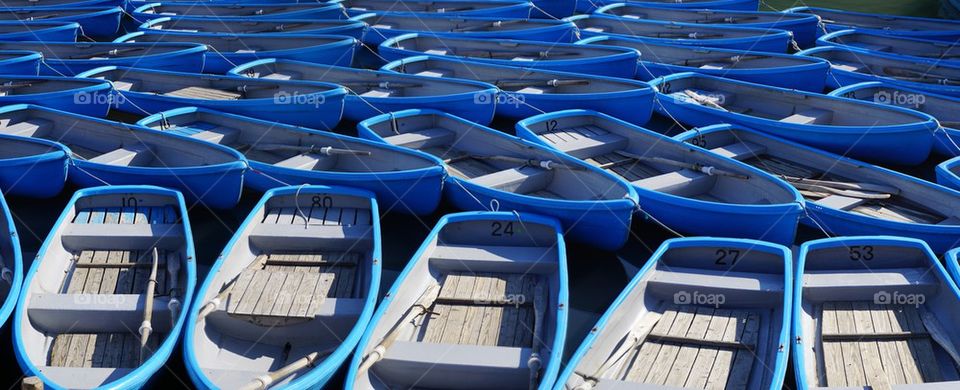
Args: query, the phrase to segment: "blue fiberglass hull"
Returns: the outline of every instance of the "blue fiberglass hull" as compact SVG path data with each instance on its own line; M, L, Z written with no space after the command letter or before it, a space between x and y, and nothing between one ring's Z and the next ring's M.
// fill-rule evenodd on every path
M493 99L499 90L492 85L471 80L455 79L442 79L371 70L321 65L296 61L265 59L240 65L230 70L229 74L259 78L269 77L270 74L295 75L294 80L307 81L321 81L351 87L351 93L344 98L344 108L343 117L348 120L357 122L383 113L415 108L438 109L484 125L492 122L496 106ZM391 88L390 83L405 89L396 96L364 96L366 91L375 91L379 87Z
M232 149L208 144L200 141L131 126L121 123L61 111L38 106L21 104L0 107L0 117L13 123L36 121L49 124L44 131L34 133L33 137L56 141L71 155L69 144L76 145L78 149L89 151L124 144L149 144L156 156L168 156L169 160L156 159L157 164L142 166L114 163L114 159L102 160L84 158L79 155L71 159L68 177L71 182L82 187L100 186L106 183L113 185L147 184L179 189L192 202L201 202L212 208L231 208L238 202L247 165L242 155ZM190 150L182 154L204 155L213 162L205 165L185 163L178 163L175 156L178 150ZM20 134L11 126L0 128L6 134ZM102 145L105 141L113 144Z
M0 156L0 189L4 194L38 198L48 198L59 194L66 182L69 164L69 150L62 145L48 140L5 135L0 135L0 143L3 149L13 153Z
M40 68L40 74L50 76L73 76L91 69L104 66L134 66L157 70L166 70L190 72L202 71L206 47L202 45L177 43L172 44L156 43L128 44L97 42L69 43L49 42L0 42L0 50L28 50L43 53L43 58ZM129 51L149 51L148 55L122 55ZM103 55L117 52L118 56L103 58Z
M101 7L77 7L73 8L51 7L20 7L0 8L0 18L10 20L34 20L75 22L79 24L83 35L98 39L105 39L114 37L119 29L122 12L121 7Z
M389 63L380 69L400 73L469 79L498 84L501 89L496 98L496 115L517 120L547 112L581 108L602 112L635 124L645 124L651 117L655 92L649 85L641 81L574 73L527 69L438 56L415 56ZM585 87L574 86L568 89L561 86L564 81L571 83L590 83ZM523 81L529 81L534 90L527 92ZM560 88L552 88L549 83L555 79ZM507 86L502 82L519 82L518 85ZM609 104L615 100L618 104Z
M11 212L3 195L0 195L0 225L0 232L5 238L0 246L0 255L4 260L4 283L8 283L7 292L0 307L0 327L3 327L13 312L18 301L23 281L23 264L20 243L15 224L14 224Z
M568 110L535 116L516 123L516 133L520 137L563 152L540 134L546 131L566 131L573 134L585 123L613 135L625 138L633 153L642 150L658 149L668 158L686 154L699 155L692 160L700 164L747 176L753 185L758 182L766 182L763 195L759 197L763 203L729 203L718 200L708 201L645 188L641 185L632 185L638 195L640 210L661 223L677 230L696 235L717 236L757 239L789 245L794 242L797 224L802 212L802 197L794 188L761 171L740 163L717 158L705 151L643 128L635 126L598 113L581 110ZM744 192L761 192L760 186L747 188L742 181L732 185L744 185ZM589 157L590 151L582 155L571 155L577 158ZM650 152L650 157L661 155L656 152ZM738 221L734 226L729 221Z
M936 173L936 179L937 183L956 190L960 190L960 174L957 173L957 168L960 167L960 156L958 156L938 164L935 169Z
M888 85L882 82L865 82L846 86L833 91L828 95L862 100L898 106L923 112L937 118L942 126L935 131L934 138L933 151L940 155L952 157L960 155L960 130L943 125L947 123L956 123L960 117L957 113L956 108L960 103L960 98L929 93L923 91Z
M873 33L851 29L839 31L824 35L817 39L817 46L832 46L855 50L862 50L893 54L908 57L917 57L922 61L934 60L954 64L960 63L960 45L937 40Z
M193 299L197 275L195 250L192 232L183 196L176 190L145 185L119 185L82 189L74 194L46 237L24 279L23 290L18 300L14 318L13 336L14 352L20 367L27 376L38 376L47 388L59 390L78 387L70 382L78 379L82 384L85 374L100 378L103 387L115 389L140 389L158 372L162 370L179 343L180 334L186 322L186 307ZM163 251L168 249L180 257L179 281L177 298L161 297L157 289L155 307L156 313L165 313L166 317L153 316L152 329L163 329L150 335L157 340L148 357L126 369L115 370L113 375L98 376L90 371L100 368L71 368L47 366L44 351L49 345L38 346L34 341L38 335L43 336L44 325L49 325L58 333L63 332L55 321L42 324L33 322L32 305L44 306L42 298L68 298L75 306L58 314L72 317L73 324L66 333L84 334L105 332L103 328L109 326L119 337L129 332L130 339L136 339L139 332L129 319L123 319L122 309L136 310L138 300L143 299L141 294L102 294L80 293L58 294L42 286L63 269L53 270L58 254L62 256L66 250L59 242L62 235L72 227L79 225L99 225L73 222L79 213L92 214L90 204L108 205L117 215L131 200L137 204L145 197L150 208L167 209L173 221L166 221L161 216L158 223L151 220L150 225L138 224L163 229L156 233L157 241L151 245ZM101 233L112 245L128 248L119 242L128 241L136 248L144 240L128 239L118 229ZM104 315L117 321L105 326L95 326L90 322L103 321ZM131 216L135 213L124 208L123 213ZM91 313L86 313L84 305L89 305ZM120 222L128 226L134 226L128 222ZM160 325L161 317L167 322Z
M456 131L463 136L477 134L470 144L489 139L490 145L502 145L512 153L521 148L526 157L534 159L550 157L565 165L576 166L569 174L582 175L610 187L603 195L623 193L622 197L607 196L593 200L570 199L566 197L547 197L525 194L486 186L449 174L444 185L444 195L457 207L464 210L486 210L490 208L504 210L515 210L522 213L535 213L556 218L564 225L565 231L578 240L603 249L616 250L624 245L628 236L637 197L632 187L607 173L571 157L558 154L547 148L462 119L439 111L431 110L407 110L400 112L380 115L362 122L357 126L359 135L364 138L387 142L377 129L392 123L403 122L410 118L412 127L418 117L431 117L443 118L447 125L456 129L444 128L443 131ZM490 153L496 153L496 146L490 146ZM468 147L482 147L487 145L474 144ZM587 186L581 182L570 186ZM575 181L584 177L568 178Z
M288 139L295 145L298 140L305 139L316 145L330 145L341 148L370 150L376 160L354 168L306 169L279 166L270 161L247 160L251 168L245 174L245 186L262 192L281 186L305 184L324 184L355 187L374 192L386 212L397 211L410 214L425 215L434 211L439 205L444 177L442 162L428 155L385 144L327 132L292 126L193 107L183 107L147 117L138 122L139 126L176 133L185 136L191 136L208 128L212 122L222 128L242 127L241 132L251 132L244 139L261 139L269 133L275 143L286 144Z
M611 355L611 351L625 342L639 344L644 338L631 330L641 324L652 323L648 316L653 315L664 321L678 317L661 316L663 306L675 308L686 306L684 311L719 314L742 307L749 307L751 311L761 309L770 314L765 320L764 329L769 332L766 348L758 348L753 357L755 367L763 367L765 374L744 383L744 388L755 390L782 390L789 364L791 312L794 282L791 250L784 246L761 241L728 238L690 237L667 240L656 250L594 325L566 364L552 389L557 390L585 388L637 388L641 386L638 382L607 378L598 381L600 386L590 386L595 379L592 371L618 358L628 362L653 362L659 352L655 349L644 349L644 355L630 353L625 360L622 355ZM712 307L675 299L692 293L707 296L724 296L724 302ZM736 294L730 294L733 279L742 278L753 281L763 277L765 287L756 289L738 289ZM684 380L686 373L657 373L667 380ZM723 259L735 252L736 262L731 262ZM692 374L697 374L701 368L695 365ZM714 283L703 283L704 278Z
M889 84L926 91L932 93L960 97L960 64L952 62L917 58L887 53L867 51L834 46L825 46L805 50L795 54L822 58L833 63L827 78L827 85L833 89L853 84L870 81L883 81ZM901 73L898 78L882 76L876 73L886 74L887 70ZM846 64L853 64L864 67L853 72ZM918 78L927 82L903 80L907 78Z
M666 0L652 1L636 0L629 3L644 6L671 8L696 8L726 10L751 11L757 11L759 7L759 0L710 0L688 1L678 1ZM582 13L594 12L598 7L621 2L623 0L578 0L576 9Z
M660 104L655 108L661 113L670 115L680 121L695 126L705 126L720 123L736 124L762 131L805 144L864 160L906 165L914 165L923 162L929 156L933 141L933 134L938 125L933 117L907 109L806 92L797 91L690 73L681 73L659 78L651 82L659 91ZM807 123L803 121L787 122L794 115L781 111L795 106L797 99L805 99L805 104L833 116L849 119L844 125L833 125L832 119L826 124ZM748 111L741 113L710 107L696 103L684 93L691 88L710 94L732 94L722 100L733 99L734 103L747 104ZM881 123L871 118L848 116L841 106L845 104L852 109L874 112L878 117L887 116L892 118L889 123ZM750 114L750 106L770 112L775 116L783 113L783 120L770 119L759 114ZM784 100L784 94L797 97Z
M77 77L100 78L115 81L125 78L140 77L143 83L151 83L156 89L115 91L115 109L139 115L148 115L180 107L193 106L318 129L332 129L341 120L346 89L329 83L253 79L234 76L220 76L189 73L158 71L132 68L102 67L82 73ZM212 99L172 96L154 93L171 80L185 86L213 87L230 92L241 90L262 93L266 90L273 92L246 99Z
M298 34L266 36L255 34L207 34L171 35L161 31L140 31L117 38L114 42L194 42L206 45L211 48L206 54L204 60L203 73L223 74L239 64L266 58L278 58L317 63L349 66L353 58L357 45L357 40L352 37ZM251 52L238 52L230 49L240 43L239 47L258 47L261 49ZM305 44L276 48L271 48L271 43L280 44L299 41Z
M44 76L0 76L0 80L7 85L28 84L28 86L17 93L0 96L0 106L15 104L34 104L65 111L95 117L106 117L112 103L110 93L112 87L109 82L101 80L86 80L82 82L75 78ZM48 88L46 92L30 93L29 88L31 83L40 88ZM63 83L62 87L56 86Z
M515 60L477 57L468 55L464 56L453 53L446 56L500 65L598 75L625 78L632 78L636 71L636 63L638 56L636 51L623 48L604 48L603 52L569 59ZM510 52L520 49L520 57L527 53L558 52L568 51L573 52L581 51L592 52L581 45L567 44L548 44L526 41L515 41L516 47L503 44L514 41L505 40L492 42L478 39L444 38L432 40L441 42L439 47L455 50L462 48L473 50L470 46L485 47L490 44L498 46L497 51ZM421 36L417 34L408 34L389 39L379 46L379 54L389 62L423 54L442 55L437 53L425 53L426 49L418 50L414 47L407 48L408 44L415 44L420 40L431 40L430 36ZM491 49L483 48L474 51L493 50L491 45Z
M816 200L806 199L804 203L805 214L800 222L814 229L827 231L831 235L845 236L862 235L887 235L917 238L926 242L939 254L955 246L960 238L960 226L951 222L957 213L954 206L960 202L960 192L885 168L844 157L753 130L722 124L692 130L676 136L677 139L693 143L707 144L707 149L721 148L736 142L748 142L764 148L766 154L778 159L809 168L816 172L826 172L844 178L842 182L867 183L896 188L899 196L906 201L924 205L926 211L935 213L944 220L929 223L912 222L872 216L828 202L822 204ZM760 164L755 166L765 170L769 169Z
M229 388L245 380L255 382L255 378L236 377L236 371L224 370L214 352L203 348L232 349L237 341L227 331L219 332L213 321L201 318L201 311L225 288L230 288L233 279L240 276L235 261L257 261L258 254L251 253L254 245L249 242L258 230L278 225L263 222L269 209L275 209L277 203L284 203L303 210L322 209L312 201L317 198L335 205L351 203L356 210L364 210L370 217L370 223L344 224L335 228L361 230L368 241L316 236L328 246L339 245L360 256L356 267L355 298L338 298L351 303L336 305L332 313L324 312L308 322L291 324L295 329L278 329L282 327L248 325L243 318L231 319L249 326L242 329L243 334L257 334L261 338L244 340L245 346L252 349L274 333L282 331L293 333L299 331L310 332L317 326L326 330L315 338L302 340L297 346L307 349L313 347L322 351L322 346L336 340L335 346L292 377L273 384L290 389L322 389L345 362L351 357L374 312L379 294L383 264L379 207L373 193L355 188L316 185L277 188L266 192L237 230L211 268L199 289L189 312L184 338L184 362L194 386L201 389L214 389ZM319 221L311 220L309 228L319 229L332 228L321 217ZM279 238L302 245L309 245L303 237L283 236ZM288 278L300 280L300 274L311 271L290 272ZM281 345L271 349L279 357L284 353ZM252 355L249 360L260 360L266 356ZM221 340L211 340L210 336L223 336ZM325 205L324 210L338 210ZM266 251L277 248L257 248Z
M720 25L710 25L690 23L665 22L623 18L602 14L572 16L564 19L575 23L579 29L579 38L586 38L600 36L611 36L626 37L648 42L694 46L699 46L764 52L785 53L793 40L791 33L783 30Z
M850 29L854 29L865 32L895 36L901 36L955 42L960 38L960 22L955 20L865 13L835 9L802 6L788 9L781 11L787 13L799 13L816 14L826 21L821 33L831 33Z
M737 50L653 43L624 37L598 36L581 40L576 44L586 44L629 47L640 52L635 78L647 81L674 73L691 72L779 87L814 92L823 92L830 63L824 60L777 53L762 53ZM713 58L720 59L722 64L732 60L737 66L714 68L706 66L684 65L685 61L700 61ZM784 61L783 66L751 66L749 61L734 61L733 58L756 58L762 61L779 60Z
M15 75L20 75L35 76L39 74L42 60L42 53L23 50L0 50L0 74Z
M79 35L80 25L74 22L47 22L49 21L27 23L20 21L0 21L0 41L31 41L54 42L76 42Z
M759 28L787 30L793 34L793 38L799 46L804 48L814 45L819 32L819 19L814 15L789 14L785 17L783 13L764 11L735 11L695 8L667 8L660 6L637 6L630 3L616 3L596 9L595 13L606 14L627 18L636 18L689 23L714 24Z

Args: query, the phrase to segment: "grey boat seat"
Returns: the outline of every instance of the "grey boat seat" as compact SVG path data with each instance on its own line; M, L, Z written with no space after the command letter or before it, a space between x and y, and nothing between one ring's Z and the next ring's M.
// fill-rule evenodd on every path
M545 169L537 167L527 166L521 166L521 167L505 169L477 177L469 180L475 184L504 191L512 192L521 194L534 192L542 189L548 186L552 177L552 173Z
M527 364L531 354L531 348L503 347L403 341L397 340L387 351L383 358L372 369L375 374L390 379L391 385L404 388L415 385L424 388L441 388L445 385L449 386L451 378L455 378L459 382L469 383L478 388L497 388L497 384L510 383L523 383L529 380L530 373ZM444 358L438 361L438 357Z
M741 142L736 142L731 144L709 149L713 152L725 157L741 161L765 154L766 152L766 147L762 145L746 141Z
M702 173L686 169L682 169L674 171L665 173L658 175L637 180L631 183L637 186L646 189L679 196L691 196L704 193L710 190L713 186L716 179Z
M579 158L585 158L608 154L627 148L630 142L627 138L592 125L585 125L576 127L543 132L538 134L558 149Z
M272 165L279 167L303 170L323 170L328 169L335 165L337 158L336 156L328 156L310 152L306 153L301 153L280 161Z
M823 294L841 294L844 290L853 292L860 291L897 291L904 294L918 293L923 294L932 294L936 292L940 284L934 275L924 268L876 268L868 270L845 270L841 271L833 270L824 271L810 270L804 274L802 283L807 294L814 297Z
M555 272L556 264L541 261L555 255L556 248L550 247L526 247L506 246L437 244L430 259L431 264L439 268L449 268L454 269L462 266L464 261L470 261L471 270L482 271L515 272L521 273L525 272L546 274Z
M55 124L52 121L38 118L31 118L27 120L18 121L14 123L12 119L6 119L0 120L0 125L3 134L28 137L42 137L48 134Z
M806 125L821 124L830 124L833 118L833 111L810 107L811 108L799 109L793 114L779 120L785 123Z
M719 293L740 296L748 295L758 297L765 296L775 291L783 291L783 282L782 277L775 274L739 272L733 271L715 271L699 269L688 269L680 267L670 267L670 269L659 270L649 282L652 288L659 291L665 291L671 294L675 291L698 291L705 294L712 293Z
M154 160L154 154L144 145L140 144L138 145L124 145L116 149L99 155L88 160L89 162L119 166L143 166Z
M195 122L186 127L172 127L169 131L205 141L225 145L232 145L236 143L242 133L239 129L205 122Z
M257 74L256 77L259 77L267 79L282 80L297 80L305 78L301 72L286 69L281 72L277 71L264 75Z
M855 63L857 62L844 61L836 59L831 59L830 62L831 67L842 70L852 72L859 72L865 70L867 67L863 64Z
M398 134L385 137L384 140L388 143L394 145L417 149L434 147L452 144L455 140L456 136L454 132L440 128L429 128L421 130L409 132L402 132Z
M114 89L118 91L126 91L137 90L141 87L142 81L138 79L122 78L118 78L118 79L110 81ZM104 79L103 77L99 77L100 79Z
M55 383L69 383L76 388L81 389L90 389L97 388L110 381L124 377L134 370L131 368L102 368L80 367L60 367L46 366L40 368L45 376Z

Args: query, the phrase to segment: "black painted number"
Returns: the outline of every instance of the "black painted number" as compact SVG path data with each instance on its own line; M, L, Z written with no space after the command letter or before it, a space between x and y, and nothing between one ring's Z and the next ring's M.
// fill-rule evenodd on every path
M126 208L136 208L138 205L138 200L134 197L125 197L121 199L121 207Z
M513 222L502 223L494 221L491 225L491 236L499 237L504 236L513 236L514 232Z
M715 253L716 258L714 264L726 266L728 265L733 266L739 259L741 255L741 251L737 249L718 249Z
M850 260L855 261L868 261L874 259L873 247L868 245L866 246L851 246L849 249L849 256Z
M312 206L316 207L320 207L327 208L333 207L333 199L329 196L321 196L313 196L312 201Z
M557 129L558 125L558 121L552 119L545 122L546 130L546 131L551 132L555 131Z

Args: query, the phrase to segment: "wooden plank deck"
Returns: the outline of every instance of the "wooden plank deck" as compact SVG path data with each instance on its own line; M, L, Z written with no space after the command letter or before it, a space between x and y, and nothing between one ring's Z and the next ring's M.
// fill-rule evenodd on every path
M75 333L73 334L61 334L54 337L48 358L48 366L65 367L108 368L134 368L140 365L140 337L132 333L101 333L83 334ZM166 337L166 333L156 333L151 335L147 345L147 350L152 352L159 346L159 342Z
M546 283L536 275L528 275L493 273L452 272L442 276L439 295L432 305L430 315L424 320L417 337L422 342L511 347L529 347L533 346L534 312L533 304L537 283Z
M666 307L641 344L627 354L621 367L604 374L614 379L640 383L699 389L747 389L755 361L754 351L757 345L761 322L759 313L746 310L722 309L689 305L671 305Z
M943 381L946 376L937 360L937 354L945 353L930 335L920 312L925 309L909 305L881 305L870 302L826 302L820 308L822 347L820 353L821 386L840 387L854 387L869 386L877 390L889 389L896 385ZM958 375L955 369L949 376Z

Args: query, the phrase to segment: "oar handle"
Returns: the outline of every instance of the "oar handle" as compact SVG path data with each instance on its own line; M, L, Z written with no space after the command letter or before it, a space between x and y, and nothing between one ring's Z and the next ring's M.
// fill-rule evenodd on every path
M152 253L152 264L150 276L147 284L143 320L139 330L141 336L140 341L140 353L139 357L141 364L147 352L146 347L147 343L152 332L152 314L154 302L154 295L157 283L157 278L159 259L158 249L154 247Z

